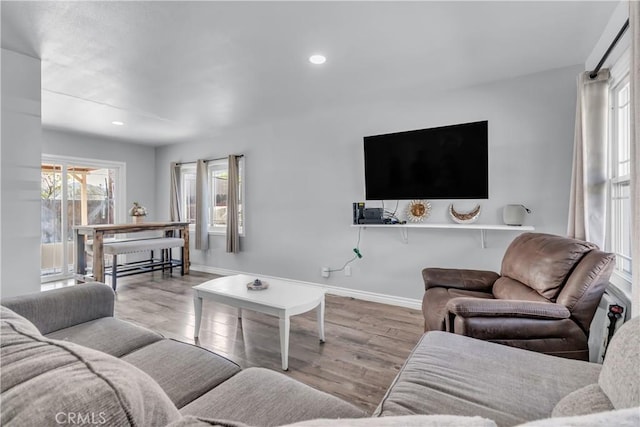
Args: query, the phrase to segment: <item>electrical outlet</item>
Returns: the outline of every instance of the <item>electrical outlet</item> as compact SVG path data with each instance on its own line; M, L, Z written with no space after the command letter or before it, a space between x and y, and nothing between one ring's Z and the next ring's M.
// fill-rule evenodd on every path
M352 274L351 266L346 266L344 270L345 277L346 276L351 276Z
M330 271L329 267L322 267L321 269L321 273L322 277L326 278L330 277Z

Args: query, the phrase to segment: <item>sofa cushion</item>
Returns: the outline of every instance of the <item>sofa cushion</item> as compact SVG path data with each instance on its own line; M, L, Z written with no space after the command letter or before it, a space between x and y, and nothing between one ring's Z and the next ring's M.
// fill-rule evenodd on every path
M516 238L509 246L503 259L501 275L509 277L527 285L549 300L553 300L557 295L561 287L565 283L570 272L585 254L598 247L591 243L548 234L534 233L524 233Z
M640 407L626 409L602 412L587 415L568 417L542 419L515 426L518 427L601 427L605 426L626 427L636 427L640 425Z
M147 373L159 384L176 406L180 408L194 400L240 371L240 366L216 354L197 346L166 339L157 342L126 355L123 359Z
M606 353L598 383L616 409L621 409L640 406L640 316L636 316L622 325L612 339Z
M163 339L162 335L142 327L111 317L106 317L79 324L68 328L62 329L46 335L47 338L72 342L95 350L101 351L116 357L120 357L142 347Z
M233 420L251 425L274 426L317 418L364 417L365 413L356 407L328 394L321 392L281 374L262 368L249 368L239 373L181 409L182 415L191 415L204 418Z
M46 338L13 319L3 318L0 322L0 357L2 361L2 369L0 373L0 426L18 426L72 424L135 425L164 425L179 418L180 414L160 387L142 371L116 358L75 344Z
M112 317L114 310L114 293L111 287L96 282L94 283L86 283L42 292L2 299L2 305L25 317L35 325L42 334L46 334L78 324L105 317Z
M542 296L534 289L518 281L508 277L503 276L496 280L492 289L493 296L497 299L506 299L530 301L549 302L551 301Z
M253 427L246 424L234 421L228 420L224 420L210 419L200 418L192 416L184 416L179 421L175 421L165 427Z
M446 330L445 320L447 312L446 305L451 299L459 297L469 297L491 299L494 297L489 293L451 288L436 287L427 289L424 295L422 307L425 320L425 331L442 331Z
M589 414L605 411L614 410L613 406L598 384L591 384L575 391L562 398L554 408L552 412L552 417L564 417Z
M323 427L327 426L338 427L497 427L494 421L476 416L474 417L468 417L449 415L414 415L412 416L406 416L375 418L342 419L338 420L317 419L288 425L282 427Z
M35 335L40 335L40 333L36 326L28 320L9 309L3 306L0 306L0 319L5 320L27 333Z
M357 418L329 419L317 419L290 424L281 427L324 427L328 426L337 427L497 427L493 421L479 417L466 417L447 415L416 415L410 416L375 418ZM190 416L185 416L181 420L171 423L168 427L248 427L246 424L225 420L200 419Z
M565 359L482 341L464 336L441 332L430 332L425 334L390 387L373 415L388 416L423 414L445 414L471 416L477 415L494 420L499 425L512 425L522 422L550 416L555 405L566 395L597 380L600 370L600 365Z

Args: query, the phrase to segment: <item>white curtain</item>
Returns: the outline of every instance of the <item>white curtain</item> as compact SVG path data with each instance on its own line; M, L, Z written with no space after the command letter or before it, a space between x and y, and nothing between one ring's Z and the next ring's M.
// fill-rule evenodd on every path
M609 74L609 70L603 69L593 80L589 76L589 71L583 73L578 76L577 100L573 163L570 198L568 229L568 236L592 242L604 249L606 222L607 155Z
M230 155L228 158L228 178L227 211L226 242L226 253L237 253L240 251L239 236L239 214L238 210L239 202L239 177L238 156L234 155Z
M639 82L640 76L640 3L636 1L630 1L630 30L632 39L631 44L631 68L630 72L631 96L631 174L630 178L631 192L631 218L632 240L632 316L640 315L640 86Z
M195 235L195 249L202 250L209 250L208 227L209 193L207 162L201 159L197 161L196 178L196 212Z
M172 162L170 165L170 221L181 221L180 202L181 197L180 192L179 178L180 176L180 167L178 163Z

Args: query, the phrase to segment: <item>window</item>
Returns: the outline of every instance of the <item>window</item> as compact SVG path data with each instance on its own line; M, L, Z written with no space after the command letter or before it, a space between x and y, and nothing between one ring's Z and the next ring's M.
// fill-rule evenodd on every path
M124 177L124 164L45 155L42 159L41 170L41 276L43 281L56 280L73 274L74 244L73 226L115 223L124 220L123 196L122 192Z
M226 233L227 215L228 173L228 166L227 159L208 161L208 175L207 179L209 192L208 227L210 233ZM180 171L181 193L181 206L185 221L195 224L196 216L196 166L192 164L181 165ZM238 191L239 197L238 209L239 215L239 232L243 235L244 227L244 158L239 158L239 187Z
M631 210L630 187L630 87L628 60L622 59L612 70L612 82L610 98L611 115L610 120L610 144L609 151L610 155L609 180L609 235L608 242L609 250L616 254L616 268L611 282L630 292L632 267L631 258Z
M180 169L181 197L181 213L184 217L184 221L195 224L196 218L196 166L192 164L182 165Z
M211 161L208 163L210 204L209 227L210 231L226 232L227 216L228 175L228 164L226 159L222 160ZM239 232L243 233L244 218L243 209L243 186L244 158L239 158L239 178L238 201L238 212L239 216L238 220L239 228Z

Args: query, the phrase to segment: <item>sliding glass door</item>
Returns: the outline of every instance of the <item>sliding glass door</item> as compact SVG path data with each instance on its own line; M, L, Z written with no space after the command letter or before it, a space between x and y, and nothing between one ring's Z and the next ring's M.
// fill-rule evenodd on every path
M73 226L78 225L111 224L122 221L124 214L121 191L123 185L124 165L113 163L67 158L44 156L41 168L41 276L44 281L55 280L69 276L73 273L74 251L74 239Z

